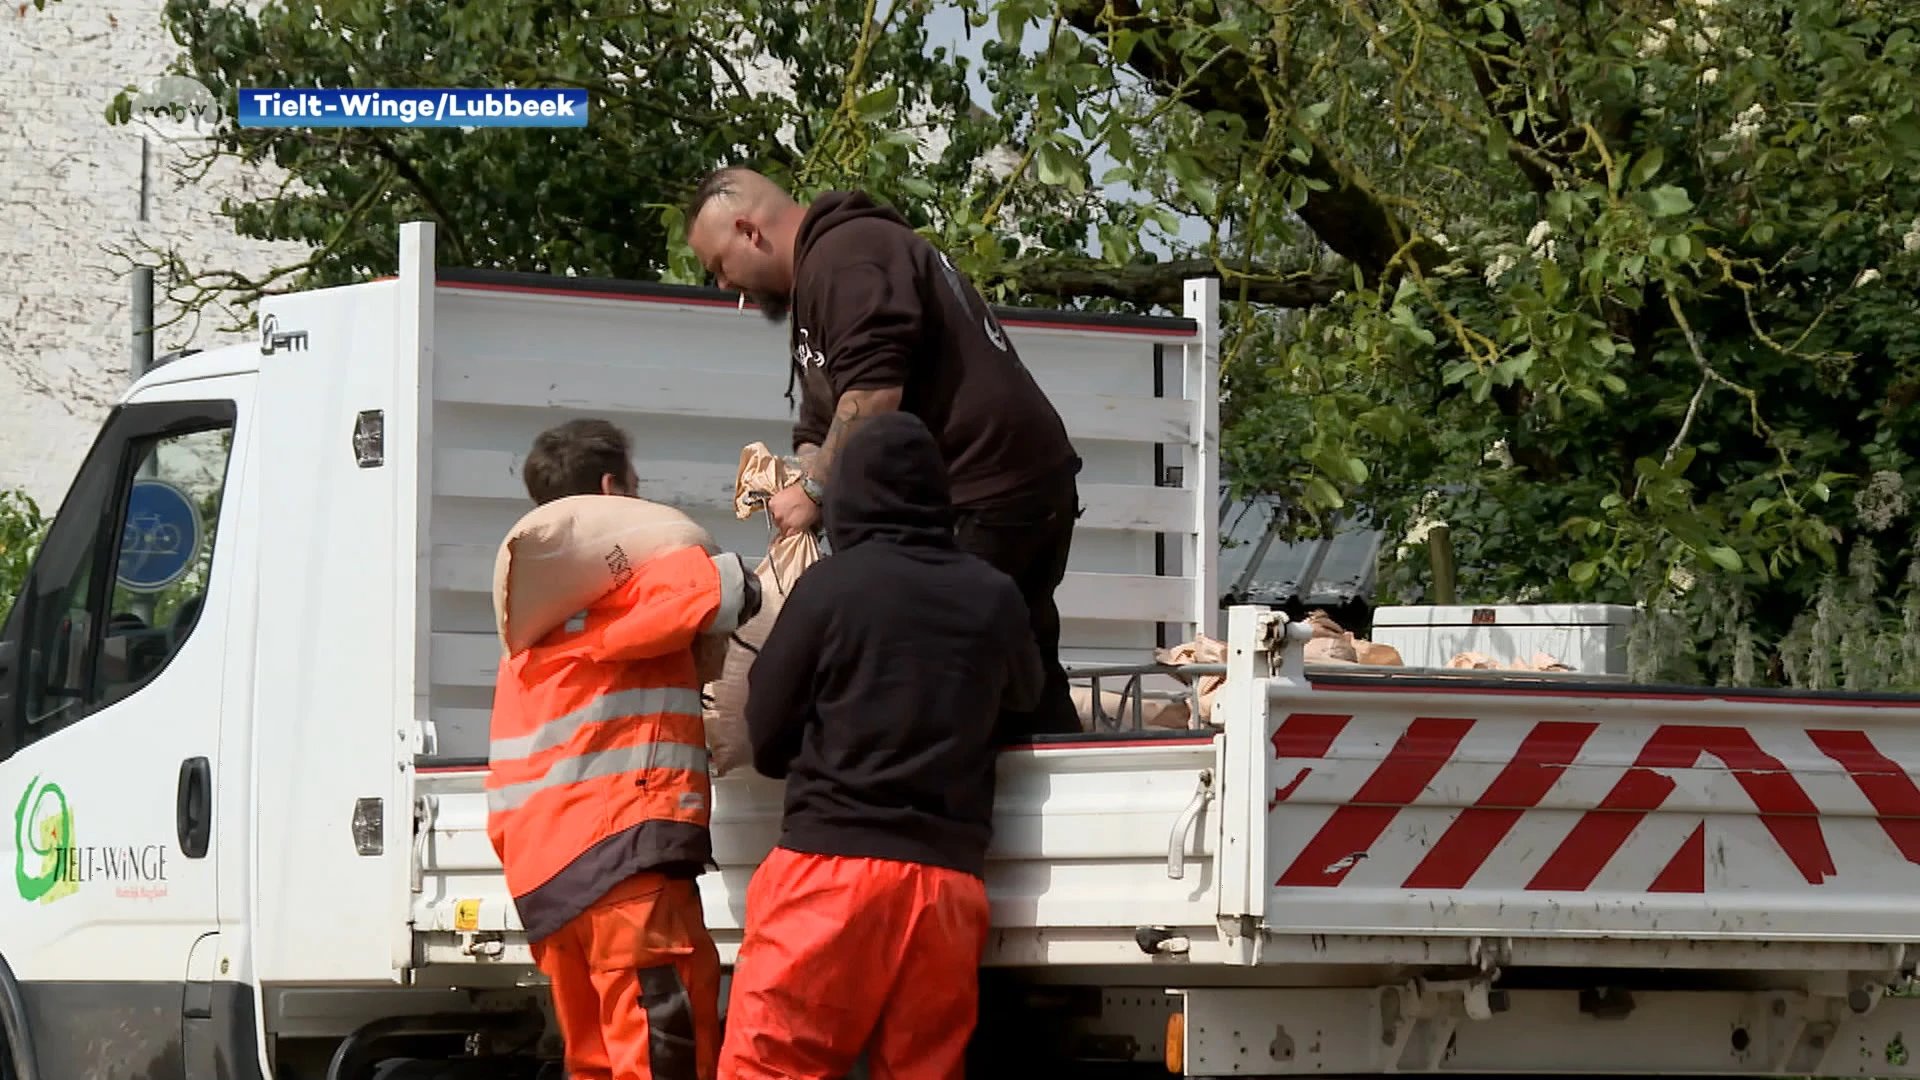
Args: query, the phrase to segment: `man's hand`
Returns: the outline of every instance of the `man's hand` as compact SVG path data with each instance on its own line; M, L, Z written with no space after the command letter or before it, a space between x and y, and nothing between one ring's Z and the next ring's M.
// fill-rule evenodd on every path
M768 503L768 511L782 536L808 531L820 521L820 508L797 483L783 489L772 496Z

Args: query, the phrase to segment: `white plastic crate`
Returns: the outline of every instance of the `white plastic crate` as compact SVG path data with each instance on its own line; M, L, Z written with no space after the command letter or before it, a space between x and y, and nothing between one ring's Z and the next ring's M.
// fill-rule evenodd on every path
M1450 606L1394 606L1375 609L1371 640L1395 647L1408 667L1444 668L1450 659L1462 652L1479 652L1504 665L1527 659L1539 651L1581 673L1623 675L1627 672L1627 638L1637 609L1626 605L1578 604L1546 604L1542 605Z

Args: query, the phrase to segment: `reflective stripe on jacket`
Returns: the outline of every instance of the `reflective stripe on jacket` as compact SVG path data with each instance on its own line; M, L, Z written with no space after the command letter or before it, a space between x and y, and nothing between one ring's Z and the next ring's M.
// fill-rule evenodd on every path
M569 624L500 664L492 710L488 779L488 831L530 941L538 941L560 928L618 883L644 870L685 865L694 869L710 861L708 754L692 643L700 633L729 633L739 625L746 598L746 569L738 556L688 548L641 563L630 579Z

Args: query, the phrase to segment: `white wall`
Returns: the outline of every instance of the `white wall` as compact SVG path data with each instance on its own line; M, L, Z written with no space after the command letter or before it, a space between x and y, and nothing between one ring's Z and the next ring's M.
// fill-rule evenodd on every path
M50 513L61 500L105 410L128 383L131 354L130 279L108 248L135 249L137 240L176 251L189 266L255 272L301 259L301 248L243 240L218 213L221 196L248 191L232 170L219 170L199 187L184 186L169 168L183 158L164 133L142 124L111 127L103 111L120 86L150 86L178 49L161 27L159 3L140 0L56 0L42 11L10 1L0 7L0 489L25 488ZM155 340L156 355L184 344L219 345L245 336L215 331L233 315L222 311L166 329ZM148 135L146 221L141 221L141 135Z

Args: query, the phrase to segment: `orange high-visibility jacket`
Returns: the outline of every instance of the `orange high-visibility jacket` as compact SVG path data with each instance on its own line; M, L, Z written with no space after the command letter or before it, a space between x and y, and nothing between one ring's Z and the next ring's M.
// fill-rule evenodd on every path
M487 828L530 941L538 941L560 928L621 881L648 869L685 867L694 872L711 860L708 757L692 641L702 632L729 633L741 622L749 575L737 554L710 555L698 548L688 548L638 564L630 579L535 645L500 662L491 720Z

